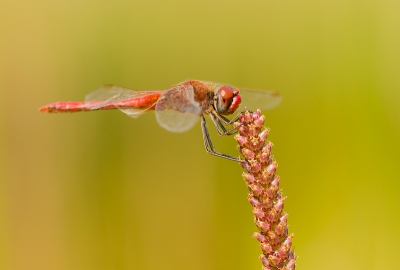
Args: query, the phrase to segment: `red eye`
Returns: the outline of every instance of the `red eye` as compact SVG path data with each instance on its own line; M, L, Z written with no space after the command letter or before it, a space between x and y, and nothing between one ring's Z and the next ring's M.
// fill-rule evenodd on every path
M241 96L239 94L239 90L235 89L233 91L233 98L230 106L227 113L230 114L234 113L238 108L240 106L241 100Z
M229 108L232 102L232 100L234 96L234 91L231 86L225 85L219 88L216 94L217 95L216 108L219 113L223 113L227 111Z
M231 99L233 96L233 89L229 86L222 86L218 91L219 94L221 98L227 99Z

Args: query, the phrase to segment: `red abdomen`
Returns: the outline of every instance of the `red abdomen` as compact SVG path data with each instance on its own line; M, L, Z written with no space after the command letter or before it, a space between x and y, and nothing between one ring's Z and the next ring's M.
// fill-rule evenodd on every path
M39 111L44 112L53 112L51 113L60 112L71 112L86 111L97 110L120 109L126 109L130 108L139 109L154 109L155 105L161 94L162 93L152 93L144 96L129 98L124 100L116 101L97 101L77 102L73 101L63 102L57 102L49 104L40 108Z

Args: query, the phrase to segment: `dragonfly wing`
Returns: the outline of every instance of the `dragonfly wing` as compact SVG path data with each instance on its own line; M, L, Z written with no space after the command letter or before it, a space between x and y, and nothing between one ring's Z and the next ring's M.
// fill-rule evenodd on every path
M266 110L272 109L280 104L282 98L277 92L273 91L258 90L246 89L239 89L239 94L242 98L242 102L238 110L243 111L245 107L250 110L257 110L255 109Z
M150 108L133 109L120 108L118 109L127 115L133 118L137 118L142 114L148 110Z
M154 106L157 101L153 97L152 101L146 103L146 106L140 106L140 104L136 106L128 106L132 100L138 100L143 102L146 97L161 93L161 91L137 91L130 89L122 87L110 85L106 85L86 95L85 101L92 110L96 110L100 109L114 106L126 114L131 117L136 118L146 111ZM140 102L136 102L136 104Z
M198 120L200 115L202 114L202 109L195 100L193 86L189 85L177 85L163 92L158 101L155 107L157 120L160 125L167 130L173 132L184 132L193 127Z

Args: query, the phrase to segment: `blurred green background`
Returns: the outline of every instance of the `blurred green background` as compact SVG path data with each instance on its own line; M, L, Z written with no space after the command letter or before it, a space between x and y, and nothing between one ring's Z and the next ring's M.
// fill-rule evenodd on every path
M180 134L169 133L157 125L153 112L134 120L117 111L69 114L41 114L37 108L51 102L83 99L84 95L102 85L111 83L136 89L164 89L188 78L224 82L240 87L277 90L284 98L278 109L265 112L282 181L291 232L296 233L293 242L298 258L297 269L400 269L397 253L400 237L400 157L400 49L400 1L272 1L266 0L242 1L76 1L0 1L0 269L261 269L259 244L251 236L255 229L240 166L232 162L210 156L204 151L199 124L188 132ZM216 149L237 156L233 137L220 138L212 131Z

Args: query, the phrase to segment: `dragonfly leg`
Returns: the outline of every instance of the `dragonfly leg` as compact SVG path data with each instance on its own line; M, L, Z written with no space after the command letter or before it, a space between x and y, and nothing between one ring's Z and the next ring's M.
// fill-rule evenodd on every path
M214 110L211 110L209 114L212 121L217 130L217 131L220 136L231 135L235 134L237 131L237 127L232 127L232 128L228 130L224 127L231 125L236 122L239 118L241 116L245 113L243 112L239 112L236 116L231 119L228 119L220 114Z
M217 131L220 136L231 135L237 133L237 127L232 127L231 129L227 130L227 129L224 125L224 124L220 119L215 117L213 114L209 114L212 121Z
M212 144L210 136L207 128L206 123L204 116L205 115L201 115L201 124L203 139L204 143L207 153L211 154L212 155L230 160L238 162L242 162L244 161L239 158L237 158L215 151L215 150Z
M239 118L241 116L245 114L243 111L236 114L233 118L229 119L228 119L214 110L210 112L215 115L218 119L226 125L230 125L237 121ZM252 112L250 111L249 111L250 113Z

